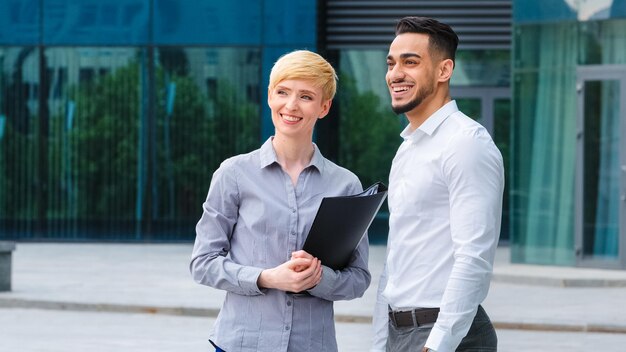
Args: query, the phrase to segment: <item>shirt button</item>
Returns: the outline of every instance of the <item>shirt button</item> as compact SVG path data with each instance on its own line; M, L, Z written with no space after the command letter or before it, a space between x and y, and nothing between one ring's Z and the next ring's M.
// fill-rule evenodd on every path
M291 328L289 326L285 326L285 330L287 331Z
M291 232L291 235L294 236L297 234L295 232Z
M296 211L296 210L294 207L292 210L292 213L295 213Z
M291 304L291 301L287 301L287 306L291 306L292 302Z

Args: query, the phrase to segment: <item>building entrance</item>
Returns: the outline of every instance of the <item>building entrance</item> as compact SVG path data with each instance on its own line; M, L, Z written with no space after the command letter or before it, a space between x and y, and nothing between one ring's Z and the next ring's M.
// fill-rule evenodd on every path
M585 66L577 68L578 118L576 184L576 256L578 266L610 268L626 268L626 76L626 66L607 65Z

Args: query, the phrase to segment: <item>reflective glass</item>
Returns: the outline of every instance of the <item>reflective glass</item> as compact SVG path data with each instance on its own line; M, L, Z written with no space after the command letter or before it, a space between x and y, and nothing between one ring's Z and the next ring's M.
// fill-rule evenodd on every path
M112 1L90 0L44 0L43 5L43 40L44 44L61 45L73 45L80 44L92 46L99 45L134 45L147 44L149 39L150 0L120 0Z
M594 64L626 64L626 20L612 20L610 21L586 22L580 24L581 32L581 64L589 65Z
M540 24L517 27L515 40L514 93L514 122L511 139L510 210L512 224L510 228L512 262L560 265L573 265L575 261L574 240L574 190L576 154L576 121L577 101L575 75L580 47L579 33L577 23Z
M38 145L40 135L38 92L39 94L39 50L34 47L1 47L0 52L0 209L0 233L10 238L19 234L32 234L36 224L35 220L43 209L36 201L44 190L37 181L40 177L39 170L40 163L43 162Z
M263 30L261 16L263 1L251 0L227 1L187 0L183 1L171 0L154 0L154 22L152 23L155 43L162 44L183 45L188 44L233 45L257 45L261 43Z
M157 172L156 207L155 219L168 223L174 220L186 226L173 232L183 232L186 236L193 236L193 224L197 222L201 206L206 196L212 174L223 160L231 156L253 150L260 146L260 109L268 107L260 98L260 50L249 48L194 48L162 47L158 49L157 92L157 112L156 137L157 155L156 168Z
M620 134L620 81L610 81L586 81L584 89L584 153L582 157L583 167L583 196L582 233L583 257L604 260L616 260L618 255L619 243L620 175L620 153L619 148L621 139Z
M508 87L510 84L510 50L459 50L456 55L454 73L451 80L451 85L458 86L486 86L497 87L495 86Z
M193 238L195 224L213 172L225 158L257 148L260 144L260 93L259 80L260 50L243 48L192 48L170 47L156 48L152 54L149 48L54 47L45 50L45 74L40 75L38 50L30 48L0 48L1 76L0 155L0 224L4 238L128 240L188 240ZM47 83L42 93L40 83L43 79ZM42 107L39 98L47 103Z
M0 1L0 44L11 45L31 45L38 44L40 40L40 32L39 28L41 15L40 0L21 0L19 1Z

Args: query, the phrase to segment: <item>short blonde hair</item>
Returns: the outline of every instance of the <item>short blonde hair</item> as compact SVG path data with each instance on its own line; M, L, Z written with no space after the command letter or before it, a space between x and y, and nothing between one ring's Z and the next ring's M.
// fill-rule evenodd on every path
M296 50L280 57L276 62L271 70L268 90L273 90L281 81L293 79L310 81L315 87L322 88L324 100L330 100L334 98L336 91L336 82L338 78L334 69L323 57L316 53L306 50Z

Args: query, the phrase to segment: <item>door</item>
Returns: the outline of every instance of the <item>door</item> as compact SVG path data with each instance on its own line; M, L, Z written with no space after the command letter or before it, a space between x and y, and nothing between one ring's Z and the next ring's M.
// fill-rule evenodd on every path
M608 65L579 67L577 70L578 120L576 182L576 251L578 266L609 268L626 268L626 80L626 66Z

